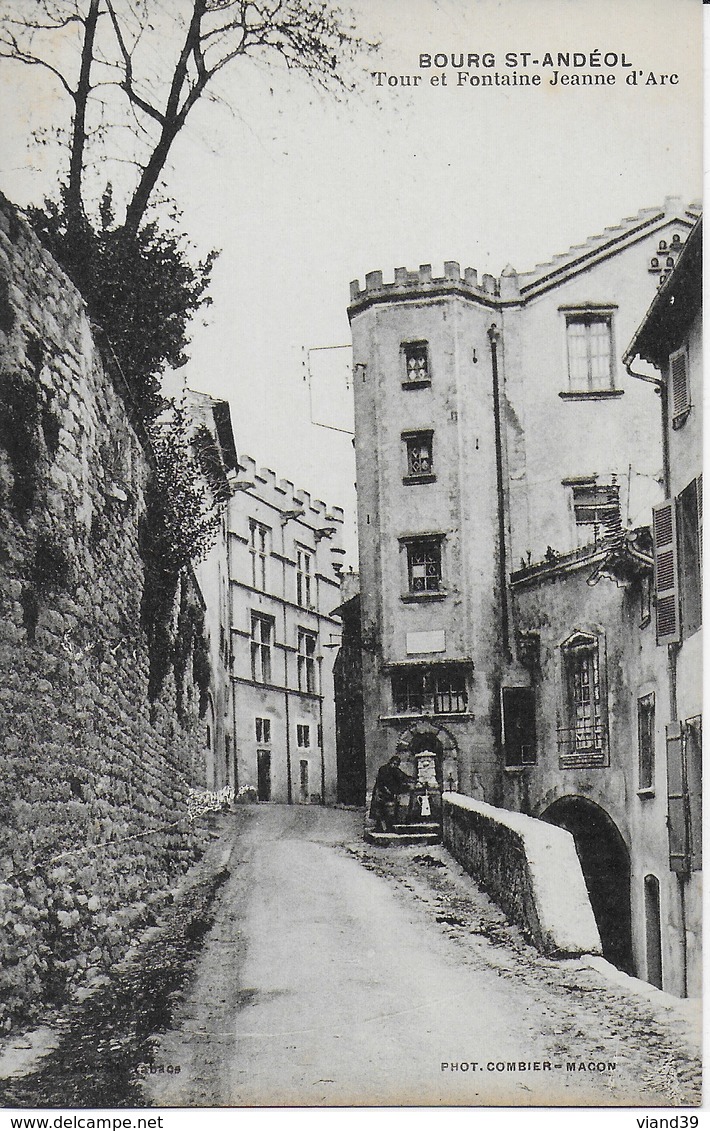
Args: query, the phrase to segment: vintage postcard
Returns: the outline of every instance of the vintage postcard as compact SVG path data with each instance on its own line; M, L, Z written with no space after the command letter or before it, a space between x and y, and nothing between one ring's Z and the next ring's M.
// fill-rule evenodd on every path
M237 1108L560 1108L696 1109L702 1104L702 5L699 0L141 0L4 0L0 5L0 363L0 1103L18 1128L30 1109L84 1112L84 1128L114 1111L127 1127L175 1126L195 1110L212 1123Z

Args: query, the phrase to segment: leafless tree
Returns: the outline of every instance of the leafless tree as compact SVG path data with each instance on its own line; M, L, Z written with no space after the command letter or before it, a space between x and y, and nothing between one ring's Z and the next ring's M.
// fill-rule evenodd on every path
M69 156L65 206L68 226L80 226L86 219L84 180L89 147L107 137L102 122L106 106L117 108L117 96L130 114L131 131L140 149L137 180L128 196L124 225L127 235L137 232L178 137L195 105L206 95L213 97L216 77L239 60L249 58L304 73L312 82L337 94L351 87L350 67L364 45L355 33L352 16L327 0L6 0L0 19L0 58L47 70L72 102L68 139Z

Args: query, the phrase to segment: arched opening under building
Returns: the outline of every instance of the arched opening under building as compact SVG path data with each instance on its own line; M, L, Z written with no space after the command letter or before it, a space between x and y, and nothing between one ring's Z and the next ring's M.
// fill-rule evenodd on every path
M557 800L540 815L543 820L567 830L572 834L600 935L604 957L626 973L634 974L631 932L630 865L628 849L618 828L603 808L587 799L577 796L568 796Z

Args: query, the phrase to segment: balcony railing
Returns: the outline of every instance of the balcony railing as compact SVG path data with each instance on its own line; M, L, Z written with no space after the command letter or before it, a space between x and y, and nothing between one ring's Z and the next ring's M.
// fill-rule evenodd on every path
M557 727L557 739L560 768L589 767L604 767L609 765L608 739L606 725L599 720L586 724L581 723L571 727Z

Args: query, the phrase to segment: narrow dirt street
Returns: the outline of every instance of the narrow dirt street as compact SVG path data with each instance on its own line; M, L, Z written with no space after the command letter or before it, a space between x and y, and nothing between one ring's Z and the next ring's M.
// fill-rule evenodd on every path
M146 1105L173 1106L374 1104L381 1105L671 1105L700 1103L700 1068L690 1006L619 976L616 980L583 960L552 961L537 954L442 849L370 849L361 842L359 813L302 807L247 806L227 818L234 828L229 877L218 898L214 922L187 993L174 1012L172 1028L157 1039L153 1071L144 1081Z

